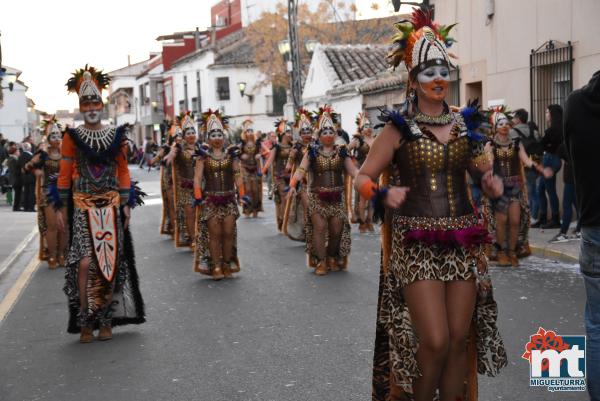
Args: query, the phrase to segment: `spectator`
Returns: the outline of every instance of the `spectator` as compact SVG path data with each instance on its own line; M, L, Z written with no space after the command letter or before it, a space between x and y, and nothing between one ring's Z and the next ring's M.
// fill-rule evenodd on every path
M600 165L598 154L600 147L600 70L595 72L588 84L582 88L573 92L567 99L565 105L565 122L564 137L567 153L572 166L581 227L582 240L579 261L585 284L586 295L585 322L587 338L587 385L591 401L600 401L600 206L600 192L598 188Z
M564 186L563 191L562 205L563 211L560 232L548 242L555 243L566 242L572 239L580 239L580 223L579 212L577 209L577 216L578 220L577 225L573 232L573 238L569 238L568 233L568 229L571 223L573 206L576 208L576 200L572 167L568 159L565 144L563 143L558 149L558 154L564 162L563 177Z
M561 106L554 104L550 104L547 109L545 115L548 126L542 139L541 143L544 149L543 162L543 166L552 170L553 174L551 176L541 179L539 189L539 215L537 223L532 225L533 228L541 228L545 229L560 228L559 201L556 190L556 176L562 165L561 160L557 153L558 148L563 140L563 111ZM551 219L548 223L547 218L548 201L549 199L551 210ZM549 196L547 201L546 194Z
M522 108L515 110L512 120L513 126L509 135L513 139L519 138L525 149L529 157L535 162L541 164L543 151L540 141L539 131L535 123L527 121L529 116L526 110ZM531 168L525 167L524 171L525 175L529 208L530 208L531 216L536 220L531 223L536 224L539 212L539 199L538 188L541 177L535 168Z
M9 172L9 184L11 185L13 192L13 211L20 211L22 207L22 181L21 170L19 166L19 159L20 153L16 143L11 141L8 146L8 158L6 162Z
M31 160L33 156L32 151L32 145L28 142L24 142L21 144L22 150L20 157L19 155L18 164L21 171L22 193L24 210L27 212L35 212L35 176L31 169L27 165Z
M153 138L147 136L146 141L144 147L144 152L142 160L140 162L139 167L142 168L145 164L150 165L150 162L154 156L154 152L153 154L155 144Z

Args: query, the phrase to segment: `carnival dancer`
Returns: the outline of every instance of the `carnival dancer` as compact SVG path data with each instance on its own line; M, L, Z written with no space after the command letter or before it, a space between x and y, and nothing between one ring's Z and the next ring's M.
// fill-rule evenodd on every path
M101 92L108 84L109 76L87 65L82 69L77 70L67 82L68 91L78 93L80 110L84 119L84 125L65 131L61 149L62 157L57 186L62 205L73 202L70 248L67 259L66 283L64 290L68 297L70 314L68 332L73 333L81 332L80 341L85 343L93 341L93 330L99 328L98 340L108 340L112 338L112 326L145 322L143 301L139 289L132 240L129 230L130 210L137 202L134 188L131 182L127 162L127 146L124 127L115 128L102 125L101 118L103 107ZM56 215L59 230L65 230L65 222L60 213Z
M445 102L448 89L450 63L446 46L453 41L448 36L450 28L433 23L430 12L415 9L410 20L395 24L398 30L388 56L393 67L404 61L409 72L407 101L400 110L385 111L380 118L387 123L376 138L354 184L363 197L385 205L384 225L382 229L382 251L372 395L374 401L413 399L432 401L438 392L440 401L476 400L476 372L468 369L477 366L480 374L494 375L507 363L505 350L496 326L497 307L492 297L483 245L489 241L487 231L472 208L467 192L466 171L481 178L483 191L494 199L502 194L502 181L493 175L491 162L480 137L475 133L477 109L471 106L460 113L451 112ZM469 363L469 356L476 356L479 363ZM383 210L376 207L376 216Z
M198 224L194 260L194 271L209 275L216 280L232 277L232 273L240 271L240 264L237 252L237 232L236 221L239 216L236 195L236 187L240 202L246 203L250 200L245 195L244 186L241 174L239 157L240 153L239 147L232 145L226 148L224 144L227 128L227 119L218 112L210 110L202 114L202 129L208 141L208 145L203 146L198 150L194 179L194 199L199 208L197 214Z
M165 159L166 163L172 165L173 191L175 210L175 217L176 221L174 233L176 247L193 247L195 235L195 211L193 203L194 161L194 155L197 149L197 135L193 118L189 111L179 116L179 124L182 136L176 135L175 141L172 145L169 154Z
M54 269L58 266L65 266L68 243L68 229L58 231L57 222L57 213L61 213L60 209L54 206L61 203L56 188L56 184L58 177L61 155L62 128L54 116L48 119L41 121L42 141L36 153L25 166L26 170L36 169L36 196L38 211L38 224L40 236L39 260L46 260L50 269Z
M151 160L150 165L153 166L157 163L160 163L160 182L162 202L162 212L160 226L160 234L170 235L174 239L175 224L176 225L173 183L172 167L167 158L174 143L179 133L178 125L171 121L165 121L167 128L167 141L159 149L156 156Z
M350 254L351 241L345 190L347 189L347 178L355 176L358 171L348 153L346 146L335 145L336 132L332 115L333 111L328 105L319 109L316 125L319 143L312 146L304 156L300 165L296 170L290 183L289 196L295 196L297 192L297 184L303 181L306 173L310 174L309 183L308 203L306 226L306 251L308 255L308 266L316 268L315 274L324 275L330 271L346 270L348 261L346 257Z
M375 139L372 126L365 111L358 114L356 120L357 128L357 132L354 136L348 148L354 156L359 168L364 162L372 144ZM354 203L352 210L352 214L356 219L359 224L359 230L362 234L367 231L375 231L372 223L373 211L371 204L361 197L357 190L355 192Z
M307 175L299 185L295 196L286 196L282 228L283 233L293 240L300 241L305 241L305 226L306 212L308 209L308 186ZM313 116L311 112L301 107L296 114L294 125L300 137L294 144L290 152L286 167L286 171L293 175L313 142Z
M273 167L271 173L276 211L277 227L279 231L282 231L282 227L285 209L286 188L289 186L290 175L290 171L287 164L293 147L292 141L293 139L292 128L285 119L278 119L275 124L278 141L272 146L267 160L262 169L263 176L266 175L267 171L272 164Z
M524 172L523 167L533 167L543 176L544 168L529 158L519 138L511 139L509 135L510 129L509 115L505 107L497 107L488 111L493 137L491 142L494 172L502 178L504 187L503 195L499 199L491 200L491 215L489 220L491 229L496 235L497 263L501 266L518 266L518 249L529 248L528 241L528 234L530 219L530 213L524 178Z
M252 121L248 119L242 123L241 144L241 157L240 155L242 173L244 184L247 194L252 201L248 204L243 206L243 212L246 217L257 217L258 212L262 211L262 189L261 144L261 139L256 137L252 125Z

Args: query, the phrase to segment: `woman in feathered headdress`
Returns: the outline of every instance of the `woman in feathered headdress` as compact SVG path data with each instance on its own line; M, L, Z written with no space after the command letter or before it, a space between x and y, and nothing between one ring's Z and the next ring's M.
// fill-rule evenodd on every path
M293 240L300 241L305 241L305 224L306 218L305 213L308 208L308 190L307 179L305 177L298 187L296 196L287 196L285 202L282 226L283 233ZM305 154L313 142L313 113L301 107L295 114L295 119L294 126L297 131L300 138L295 141L291 150L286 164L285 171L293 175L299 166Z
M315 129L318 135L318 144L313 145L305 155L291 180L288 196L295 196L297 192L297 185L302 182L306 174L310 175L309 183L308 202L306 226L306 248L309 266L315 268L315 274L324 275L331 271L346 270L351 246L350 227L346 202L347 175L354 177L358 170L349 156L346 146L340 146L335 144L337 133L335 128L332 109L328 106L319 108Z
M243 212L246 217L257 217L258 212L262 211L262 188L261 145L261 139L256 137L254 132L252 120L248 119L242 123L241 144L241 154L240 158L241 162L243 179L248 196L253 200L248 204L244 205Z
M543 167L530 159L518 137L513 139L509 136L510 128L510 114L503 105L502 107L491 108L488 112L493 137L491 142L494 171L502 177L504 188L503 195L499 198L491 201L490 230L496 234L495 249L497 253L494 258L500 266L511 266L515 267L519 265L518 256L520 248L529 248L528 241L528 233L530 216L526 190L524 186L524 167L533 167L541 174L545 173Z
M287 164L293 145L293 137L292 128L285 119L281 118L275 122L276 133L279 141L272 146L267 159L262 169L262 174L265 175L272 164L274 165L271 173L274 189L274 200L276 207L276 211L277 227L280 232L282 229L285 205L286 189L289 185L290 175L290 171L286 169Z
M349 146L349 150L353 153L359 168L364 162L375 138L373 132L373 128L366 112L360 112L356 118L357 130ZM359 224L359 230L362 234L367 231L375 231L372 223L373 211L371 204L361 197L357 190L355 191L354 204L352 211L353 216Z
M103 106L101 92L108 85L109 77L101 71L87 65L82 69L77 70L67 82L68 91L79 94L79 109L83 113L84 124L74 129L67 129L64 135L61 150L62 156L57 184L60 203L64 206L73 201L71 244L66 262L67 266L65 292L68 296L70 316L68 330L71 334L80 332L80 342L87 343L93 341L93 329L99 329L98 340L110 340L112 336L112 326L143 323L145 319L144 306L139 288L132 239L129 231L130 209L141 202L130 178L127 160L128 147L125 127L104 126L101 121ZM60 231L66 229L62 213L57 213L57 223Z
M174 229L175 247L192 247L194 242L195 234L195 212L193 204L194 155L196 151L198 137L195 126L193 115L189 111L178 115L178 122L173 131L174 139L169 154L165 159L166 163L172 165L173 188L176 223Z
M194 271L212 276L213 279L231 278L233 273L240 271L240 263L237 253L237 232L236 221L239 216L238 202L248 203L249 199L245 194L244 185L240 170L239 147L233 145L226 148L225 143L227 128L227 117L223 116L217 111L209 110L202 115L202 130L207 140L207 145L203 145L196 155L196 162L194 180L194 193L195 203L198 207L197 215L198 225L194 258Z
M54 206L60 203L56 186L61 158L62 129L54 115L41 121L42 141L37 152L25 166L26 170L36 169L36 191L38 222L40 237L40 243L39 256L40 260L46 260L50 269L54 269L58 266L65 266L66 255L68 243L68 226L63 230L58 230L57 221L57 213L61 213L61 209ZM62 218L66 220L66 215Z
M168 161L167 157L171 151L171 146L175 141L179 132L179 128L176 122L169 120L163 121L166 131L166 137L163 144L159 149L156 155L150 162L151 167L160 162L160 178L161 194L163 203L160 227L160 233L168 235L174 238L174 232L176 223L173 184L172 165Z
M489 151L475 130L481 117L475 104L459 112L451 111L446 102L451 64L447 48L453 41L448 35L451 27L440 26L432 21L430 12L415 9L410 20L396 23L397 33L388 56L393 67L405 63L409 76L407 102L400 110L384 111L380 118L386 123L374 142L354 184L364 198L376 201L375 214L384 218L382 230L382 261L373 376L373 401L410 398L417 400L432 400L438 391L441 400L466 399L465 388L469 389L469 400L476 386L476 373L470 371L466 344L472 328L477 333L468 346L477 348L479 373L493 375L508 362L496 325L497 307L492 298L484 247L489 241L487 229L482 226L469 198L466 179L466 171L481 179L483 192L494 199L502 194L502 180L493 174Z

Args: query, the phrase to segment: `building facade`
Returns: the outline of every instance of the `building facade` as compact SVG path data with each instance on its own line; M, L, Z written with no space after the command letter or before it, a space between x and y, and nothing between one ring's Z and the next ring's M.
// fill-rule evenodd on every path
M27 87L24 82L19 80L22 71L7 66L3 66L6 70L6 74L15 74L17 79L14 83L12 91L8 89L6 81L2 82L3 89L0 89L3 93L2 100L0 104L0 132L9 140L21 142L25 137L31 133L31 127L28 109L28 99L26 95Z

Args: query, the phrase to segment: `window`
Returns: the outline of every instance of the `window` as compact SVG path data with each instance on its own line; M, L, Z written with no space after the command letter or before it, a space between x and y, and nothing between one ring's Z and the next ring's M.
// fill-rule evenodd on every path
M179 101L179 112L181 113L187 111L185 108L185 102L186 101L183 100Z
M192 112L195 114L197 114L199 110L198 109L197 97L193 97L195 98L192 98Z
M173 100L172 85L170 81L168 81L164 83L165 97L166 103L169 107L173 105Z
M189 109L188 104L189 106L188 97L188 92L187 77L185 74L183 77L184 95L185 109L187 110Z
M218 77L217 80L217 99L220 100L230 100L229 79L229 77Z

